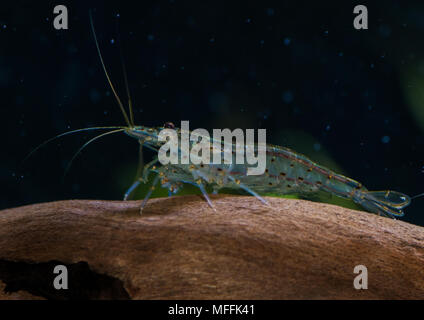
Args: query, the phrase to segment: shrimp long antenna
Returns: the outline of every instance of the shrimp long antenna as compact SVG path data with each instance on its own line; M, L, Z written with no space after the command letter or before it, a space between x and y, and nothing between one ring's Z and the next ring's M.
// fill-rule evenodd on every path
M26 161L36 152L41 148L47 144L61 137L75 133L93 130L115 129L124 129L127 127L117 126L104 126L102 127L95 127L83 128L65 132L61 134L55 136L45 141L39 145L28 154L24 159L21 164L21 165Z
M90 18L90 21L91 27L95 42L98 54L105 74L110 87L113 92L116 99L123 115L128 126L131 127L133 126L133 123L131 123L126 112L124 107L112 83L106 68L104 62L100 49L95 31L94 25L91 13L91 10L89 14Z
M422 193L417 195L416 195L410 198L411 200L416 198L424 196L424 193Z
M63 178L65 178L65 177L71 166L76 157L80 154L83 149L93 142L105 136L120 132L124 131L126 129L124 128L122 129L110 131L107 132L99 135L91 139L87 142L81 147L78 150L73 156L70 161L65 170Z
M133 106L129 88L128 79L127 74L126 67L123 55L121 43L121 40L118 28L118 19L117 21L117 28L118 42L120 54L120 58L121 62L126 90L128 102L129 111L130 117L130 121L134 127L134 121Z

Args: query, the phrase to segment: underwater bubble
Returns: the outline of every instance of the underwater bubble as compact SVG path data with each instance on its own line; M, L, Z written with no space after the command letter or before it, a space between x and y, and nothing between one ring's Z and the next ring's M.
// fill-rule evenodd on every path
M327 30L323 32L325 33L323 34L328 35L329 31Z
M390 27L388 25L384 24L382 24L381 26L380 24L379 31L380 35L384 38L386 38L390 37L392 31Z
M325 129L326 131L330 131L331 127L330 125L327 125Z
M264 40L260 40L260 45L264 45L265 40L264 42Z
M290 46L291 40L291 39L287 37L283 40L284 45L288 46L289 44Z
M120 16L119 12L118 14L117 12L116 17L119 18Z
M313 147L315 151L320 151L321 150L321 146L320 143L315 143L314 142Z
M99 92L97 90L93 89L90 92L89 97L92 103L97 103L99 102L101 97L100 96Z
M275 10L272 8L267 8L266 10L266 14L269 16L273 16L275 14Z
M7 25L5 24L1 27L4 29L8 28L7 27Z
M208 101L209 109L213 112L223 113L227 113L229 110L229 101L227 95L221 92L216 92L210 96Z
M113 39L111 39L110 42L112 44L114 44L115 40Z
M382 142L382 143L386 144L390 142L390 137L388 136L383 136L381 140Z
M185 68L186 67L182 66L181 65L180 70L184 70Z
M293 95L291 91L286 91L282 93L282 100L286 103L288 104L292 102L294 99Z
M153 41L155 39L154 35L150 34L147 36L147 38L149 41Z
M257 112L257 115L258 117L263 119L266 120L268 119L270 115L270 111L268 110L263 111Z
M247 18L246 21L246 23L251 23L251 19L249 18Z
M372 62L370 65L370 68L374 69L372 68L374 68L374 64Z
M215 38L213 37L211 38L210 38L209 42L212 43L216 42L215 41Z

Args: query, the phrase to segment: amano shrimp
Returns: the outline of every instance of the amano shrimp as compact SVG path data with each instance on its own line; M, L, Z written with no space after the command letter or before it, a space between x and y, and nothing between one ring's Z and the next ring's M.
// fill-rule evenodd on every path
M184 184L191 184L199 188L211 208L215 208L206 191L206 187L211 187L216 194L222 188L238 190L242 189L252 195L265 204L268 203L260 194L271 193L278 195L293 194L308 194L323 191L343 198L350 199L372 213L396 217L400 217L404 215L403 209L410 204L410 197L397 191L369 191L360 183L352 179L336 173L312 161L305 156L287 148L268 144L266 148L266 169L264 175L247 175L247 166L243 164L235 164L235 159L229 164L169 164L157 167L157 158L146 166L142 175L130 188L125 197L126 200L134 190L141 182L146 180L149 171L153 171L157 174L152 184L152 188L144 198L141 209L145 206L155 186L160 182L161 186L168 189L170 195L177 193ZM166 128L173 128L180 135L181 131L171 123L166 123L163 127L153 128L138 126L125 129L126 134L139 140L141 145L156 150L160 148L164 142L159 141L158 137L160 131ZM224 153L223 149L218 151Z

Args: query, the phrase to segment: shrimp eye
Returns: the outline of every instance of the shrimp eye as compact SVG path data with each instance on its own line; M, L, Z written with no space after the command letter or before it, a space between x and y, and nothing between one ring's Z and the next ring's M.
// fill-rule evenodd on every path
M174 129L175 127L173 123L172 122L168 122L164 124L164 128Z

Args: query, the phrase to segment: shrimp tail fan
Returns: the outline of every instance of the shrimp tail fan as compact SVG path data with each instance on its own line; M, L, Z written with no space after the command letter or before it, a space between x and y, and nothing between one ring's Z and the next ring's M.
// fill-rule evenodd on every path
M389 191L371 191L363 190L354 195L353 200L364 208L368 211L381 215L388 216L393 217L391 218L402 217L404 214L403 209L411 203L411 199L408 195L395 191L387 190Z

